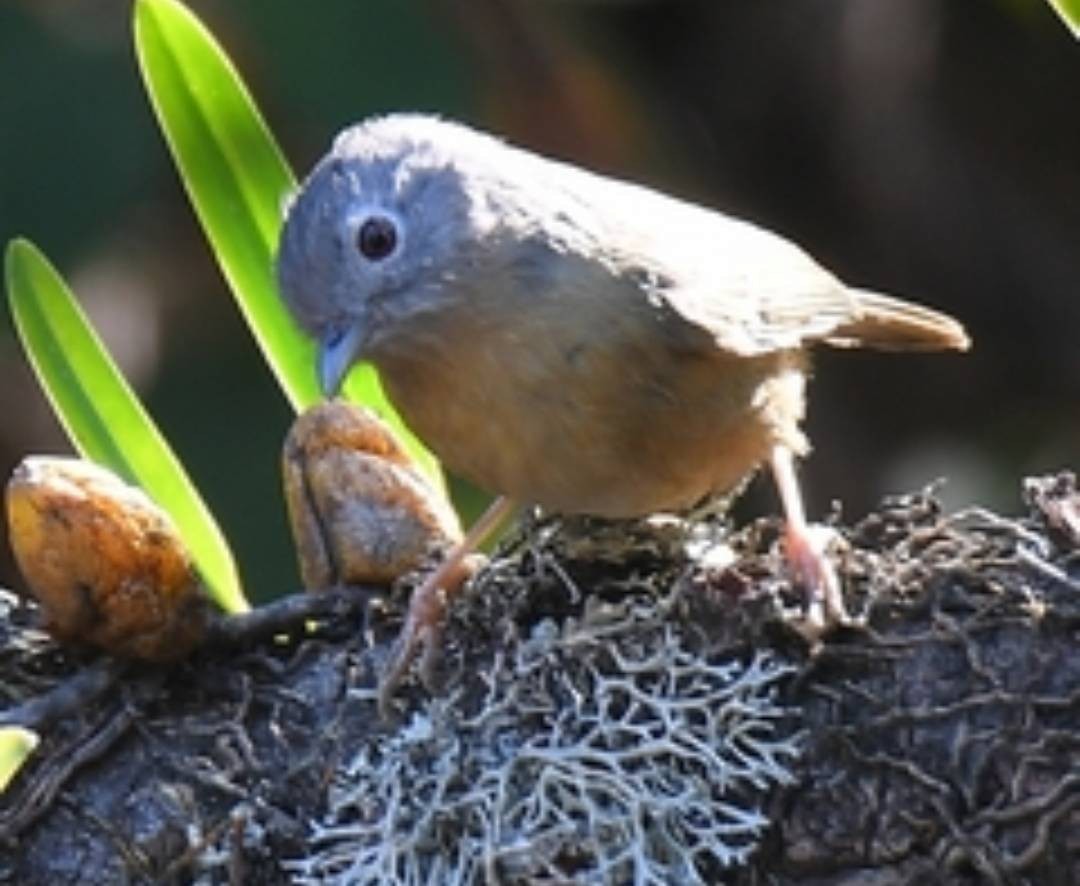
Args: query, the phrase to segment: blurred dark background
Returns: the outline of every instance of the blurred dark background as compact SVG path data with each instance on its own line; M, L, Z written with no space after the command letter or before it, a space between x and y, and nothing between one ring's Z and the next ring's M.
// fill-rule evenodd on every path
M1080 48L1041 0L370 0L190 0L240 68L299 174L312 164L337 129L372 112L399 109L435 110L502 133L513 141L750 218L796 240L845 279L933 304L965 320L977 346L969 356L896 356L820 352L807 427L817 449L803 469L811 513L819 516L835 498L855 518L886 492L906 491L945 475L947 502L1016 510L1020 476L1079 465L1080 451ZM180 454L233 542L248 587L261 597L293 589L298 584L281 502L277 458L290 414L236 312L185 198L144 95L131 47L129 2L118 0L9 0L0 6L0 239L28 235L58 264ZM23 454L70 451L21 354L6 311L0 324L0 468L6 474ZM744 511L775 509L769 484L758 481ZM20 583L4 546L0 584Z

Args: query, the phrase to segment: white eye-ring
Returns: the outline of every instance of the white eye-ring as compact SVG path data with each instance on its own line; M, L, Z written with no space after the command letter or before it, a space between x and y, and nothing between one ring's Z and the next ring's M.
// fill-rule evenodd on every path
M354 216L350 228L354 231L353 242L358 253L369 262L380 262L391 256L399 249L402 239L401 223L396 214L381 208L372 208Z

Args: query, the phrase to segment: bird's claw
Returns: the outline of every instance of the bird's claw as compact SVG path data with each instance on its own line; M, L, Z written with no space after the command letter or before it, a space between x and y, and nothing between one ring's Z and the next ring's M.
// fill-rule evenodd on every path
M794 526L788 525L784 541L784 552L793 582L807 594L804 613L788 622L808 643L813 652L820 648L824 636L837 627L858 626L862 621L850 615L845 607L840 579L827 554L828 549L838 537L836 531L827 526L815 525Z
M481 555L466 555L453 562L448 560L413 591L403 627L391 651L389 660L379 681L377 701L380 716L388 720L393 713L392 698L419 654L418 672L422 683L431 692L437 687L437 674L443 629L449 600L477 570L484 559Z

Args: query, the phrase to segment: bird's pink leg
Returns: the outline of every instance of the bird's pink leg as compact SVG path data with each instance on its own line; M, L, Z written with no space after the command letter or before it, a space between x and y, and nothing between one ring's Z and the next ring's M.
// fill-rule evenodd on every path
M465 537L451 549L437 569L412 593L405 621L379 685L378 704L381 713L387 716L392 696L418 652L422 649L421 674L426 683L430 683L436 657L439 638L449 598L458 591L475 569L473 554L490 533L515 509L515 503L502 495L494 501L469 530Z
M805 590L808 596L806 613L797 628L813 647L818 645L823 634L833 627L853 623L844 605L839 578L825 554L825 549L834 532L826 527L808 525L795 471L794 455L788 447L777 444L771 454L771 467L786 519L786 526L784 550L794 581Z

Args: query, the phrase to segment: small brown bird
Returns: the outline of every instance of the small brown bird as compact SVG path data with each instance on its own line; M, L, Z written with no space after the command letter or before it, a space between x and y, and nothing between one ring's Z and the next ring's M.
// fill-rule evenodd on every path
M440 571L414 595L400 650L383 687L392 686L441 613L439 585L460 557L518 501L561 512L620 518L689 508L710 496L730 490L763 463L771 464L788 522L787 553L797 580L812 593L811 629L845 617L838 582L804 516L792 459L809 449L801 428L808 347L817 343L899 350L966 349L970 343L960 323L936 311L843 284L791 242L753 225L649 190L538 156L461 125L421 115L393 115L364 122L342 132L289 206L276 264L282 293L298 322L321 342L319 373L327 395L336 392L353 362L371 360L408 423L448 466L501 497Z

